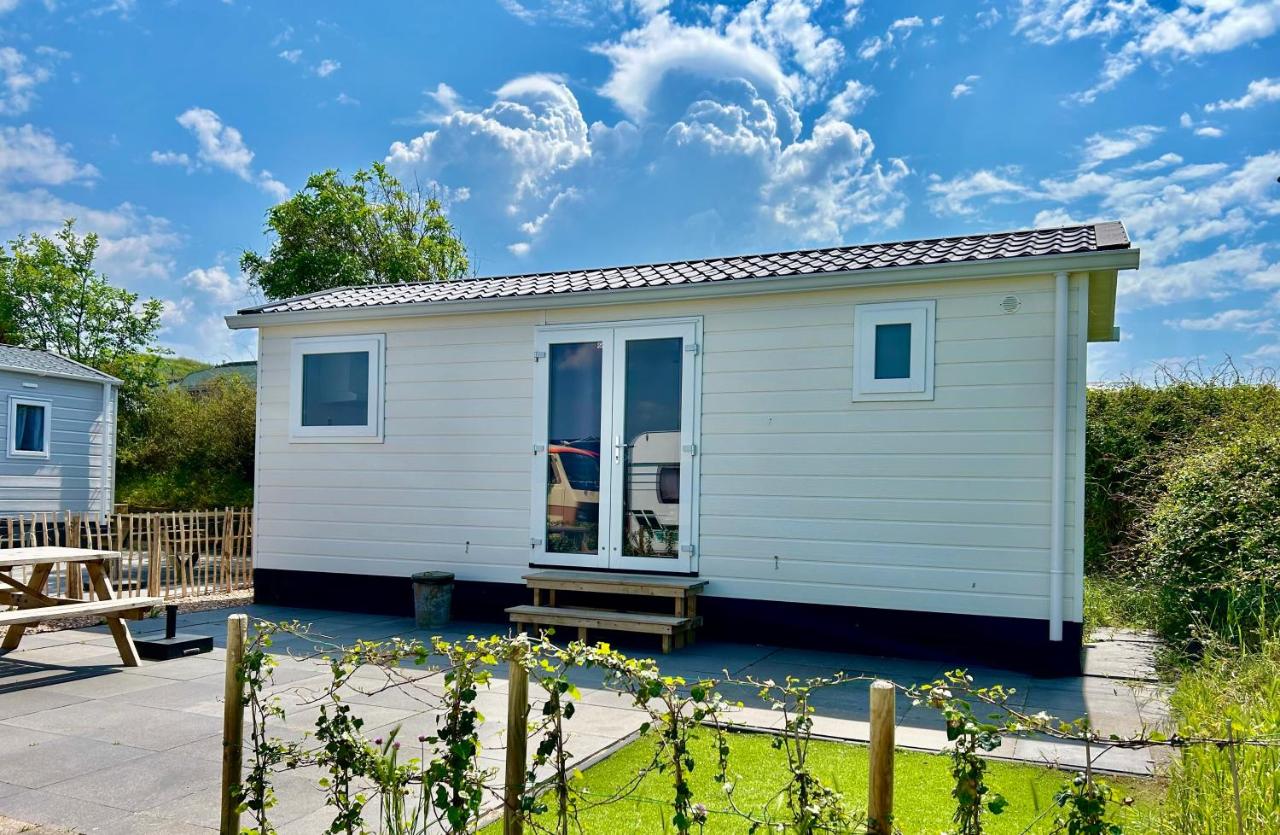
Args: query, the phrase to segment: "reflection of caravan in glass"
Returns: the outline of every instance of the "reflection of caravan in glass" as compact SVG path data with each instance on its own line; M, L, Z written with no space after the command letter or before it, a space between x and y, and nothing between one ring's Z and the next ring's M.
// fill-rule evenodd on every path
M550 536L560 536L558 541L550 544L551 549L563 551L595 550L598 526L600 471L599 453L566 445L551 444L548 448L548 481L547 510Z
M626 540L633 546L627 550L635 550L637 543L649 543L651 547L638 549L658 554L675 553L678 545L680 498L680 435L678 431L646 432L636 436L629 450L626 491Z

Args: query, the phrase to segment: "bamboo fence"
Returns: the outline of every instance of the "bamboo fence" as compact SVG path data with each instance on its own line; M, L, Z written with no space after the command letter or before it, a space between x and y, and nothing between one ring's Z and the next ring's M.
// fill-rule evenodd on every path
M112 551L119 555L107 560L108 573L118 596L160 596L173 599L206 596L253 588L252 511L248 508L226 508L217 510L140 513L115 513L102 517L63 512L38 513L0 519L0 549L36 545L58 545ZM75 583L76 571L53 573L49 579L49 592L73 598L82 596L86 583Z

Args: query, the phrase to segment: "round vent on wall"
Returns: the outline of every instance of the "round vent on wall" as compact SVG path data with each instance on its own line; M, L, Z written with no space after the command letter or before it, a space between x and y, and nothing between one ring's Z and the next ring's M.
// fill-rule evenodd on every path
M1014 295L1008 295L1001 301L1000 306L1004 313L1014 313L1020 308L1021 304L1020 299Z

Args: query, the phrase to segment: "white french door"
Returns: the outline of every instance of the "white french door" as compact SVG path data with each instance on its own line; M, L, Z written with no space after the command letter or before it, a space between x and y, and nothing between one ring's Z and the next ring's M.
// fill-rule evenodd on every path
M540 564L642 571L690 572L696 570L696 484L700 321L694 320L580 326L550 326L538 329L535 353L539 366L534 393L534 463L532 477L531 561Z

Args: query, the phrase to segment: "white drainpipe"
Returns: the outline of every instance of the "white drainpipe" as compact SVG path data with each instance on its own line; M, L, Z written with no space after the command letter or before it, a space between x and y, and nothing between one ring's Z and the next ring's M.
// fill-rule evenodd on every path
M1054 339L1051 494L1049 593L1049 637L1051 641L1061 641L1063 637L1063 608L1066 476L1066 435L1069 278L1067 272L1057 272L1055 278Z

